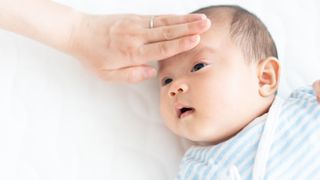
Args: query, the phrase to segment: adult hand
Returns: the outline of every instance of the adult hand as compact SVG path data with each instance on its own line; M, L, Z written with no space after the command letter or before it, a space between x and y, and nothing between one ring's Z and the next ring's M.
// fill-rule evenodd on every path
M153 77L156 73L156 69L146 64L149 62L163 59L177 54L195 47L199 43L200 39L199 34L205 32L211 25L209 20L202 14L176 15L169 15L157 16L153 18L153 28L148 27L152 16L143 16L131 14L123 15L109 15L105 16L101 15L91 15L83 14L79 24L72 30L69 53L80 59L102 78L108 81L123 81L133 83L141 81Z
M76 57L86 64L105 80L112 81L138 82L151 77L155 75L155 69L146 64L150 61L160 60L193 48L199 43L199 34L209 29L211 23L204 15L196 14L176 16L177 15L159 16L155 17L153 23L154 27L151 30L149 26L151 16L143 16L130 14L124 15L91 15L76 11L66 6L51 1L35 0L0 0L0 27L7 30L23 35Z

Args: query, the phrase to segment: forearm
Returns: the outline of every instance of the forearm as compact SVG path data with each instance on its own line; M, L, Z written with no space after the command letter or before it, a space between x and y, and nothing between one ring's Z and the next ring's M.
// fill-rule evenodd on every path
M52 1L46 0L0 0L0 27L7 30L26 36L30 38L41 42L62 51L68 51L70 40L71 35L75 26L80 20L80 13L74 11L70 8L56 3Z

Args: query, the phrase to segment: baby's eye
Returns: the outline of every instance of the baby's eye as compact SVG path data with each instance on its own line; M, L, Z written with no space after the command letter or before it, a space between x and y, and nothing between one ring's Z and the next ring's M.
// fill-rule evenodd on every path
M203 63L199 63L195 65L194 65L191 71L192 72L198 71L199 70L206 66L208 64Z
M173 81L171 78L164 78L162 81L162 86L166 85Z

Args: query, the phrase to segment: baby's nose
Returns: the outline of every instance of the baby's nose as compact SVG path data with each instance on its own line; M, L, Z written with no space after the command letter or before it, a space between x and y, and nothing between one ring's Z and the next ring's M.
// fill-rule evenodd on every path
M168 93L170 97L174 97L175 96L179 93L184 93L188 90L188 86L185 84L180 84L180 85L172 87L169 91L169 93Z

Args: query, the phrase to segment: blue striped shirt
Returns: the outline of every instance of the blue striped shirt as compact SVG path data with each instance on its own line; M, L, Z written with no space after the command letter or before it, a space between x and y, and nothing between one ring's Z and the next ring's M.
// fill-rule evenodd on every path
M301 179L305 180L314 179L320 179L320 105L317 103L315 95L311 87L299 89L293 92L290 97L284 100L277 96L268 113L254 120L246 127L233 137L226 141L213 146L192 146L185 154L180 165L180 170L176 177L177 180L215 179L252 179L256 180L269 179L273 180L284 179Z

